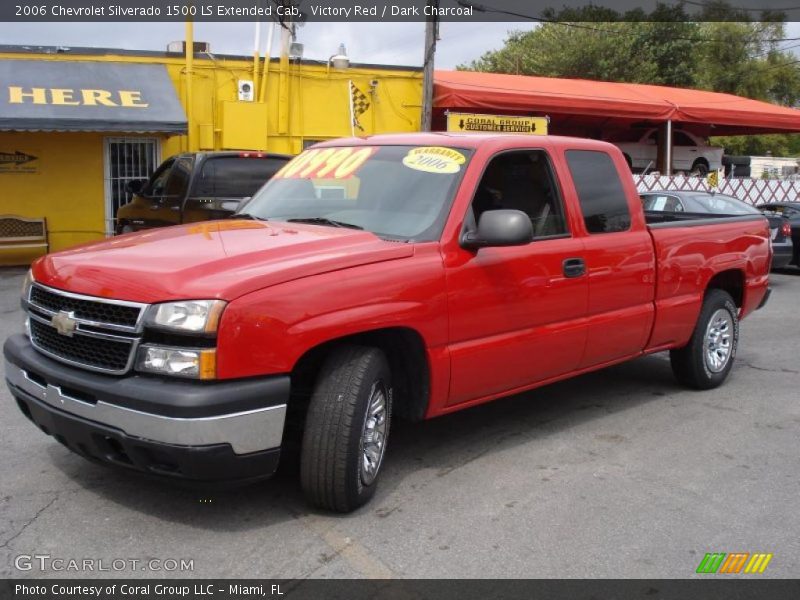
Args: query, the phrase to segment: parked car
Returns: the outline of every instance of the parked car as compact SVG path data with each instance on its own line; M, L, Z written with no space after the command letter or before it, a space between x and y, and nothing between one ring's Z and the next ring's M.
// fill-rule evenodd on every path
M791 232L791 237L793 244L793 255L790 264L800 267L800 202L773 202L771 203L761 204L756 207L759 209L777 213L781 215L789 221Z
M300 482L308 500L316 506L346 513L367 502L376 489L394 416L426 420L648 354L669 350L674 376L686 386L708 390L724 383L737 353L739 322L767 302L771 252L766 218L759 214L648 223L621 152L609 143L571 138L505 135L467 136L425 133L350 138L317 144L294 159L252 198L237 218L143 232L45 256L35 261L22 289L27 332L11 336L4 345L6 380L22 414L74 451L96 461L181 480L249 481L273 474L283 449L299 444Z
M763 213L769 222L771 240L773 252L772 269L785 268L792 261L794 247L789 221L776 211L760 210L732 196L702 191L657 191L640 194L646 213L691 213L695 215L743 215Z
M711 146L707 140L687 131L673 130L672 168L676 171L685 171L703 176L722 167L723 148ZM633 139L617 140L611 140L623 153L625 159L632 171L638 172L646 169L653 170L657 169L656 163L659 131L655 128L646 130L641 136L635 130L632 134Z
M242 202L248 199L292 157L285 155L257 152L196 152L177 155L165 160L148 180L136 180L128 183L128 190L135 195L131 202L120 207L117 214L116 233L123 233L178 224L224 218L236 211Z

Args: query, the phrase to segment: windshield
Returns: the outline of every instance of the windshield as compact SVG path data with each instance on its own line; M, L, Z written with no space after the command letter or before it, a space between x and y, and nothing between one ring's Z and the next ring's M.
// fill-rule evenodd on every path
M407 241L431 241L439 238L456 188L471 155L469 150L429 146L357 146L347 147L312 148L298 155L276 174L239 212L253 218L280 221L304 221L326 226L364 229L384 238Z

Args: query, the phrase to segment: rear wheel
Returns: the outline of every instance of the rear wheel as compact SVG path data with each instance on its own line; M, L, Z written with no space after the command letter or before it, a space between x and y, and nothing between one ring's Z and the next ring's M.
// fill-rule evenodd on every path
M727 377L732 367L737 349L739 333L738 310L731 296L725 291L713 289L707 293L693 334L689 342L685 347L671 351L670 356L673 372L677 380L685 385L698 389L710 389L721 385Z
M322 367L308 410L303 437L300 466L302 487L309 502L318 507L341 512L349 512L366 503L375 492L388 438L392 405L392 387L391 374L385 355L379 349L356 346L346 346L334 351Z
M693 163L691 171L692 173L702 177L705 177L709 172L709 166L707 162L702 159L698 159Z
M632 161L631 157L627 154L624 154L624 157L626 162L629 169L629 170L633 171Z

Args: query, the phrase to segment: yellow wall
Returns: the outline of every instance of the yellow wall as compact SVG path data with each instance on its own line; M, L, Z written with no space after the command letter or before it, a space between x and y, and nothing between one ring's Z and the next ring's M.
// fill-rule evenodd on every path
M302 150L304 142L351 135L349 104L349 79L368 96L371 106L359 119L364 131L356 130L356 135L419 130L423 76L420 71L353 67L343 71L328 70L325 64L289 63L282 75L280 62L275 58L270 62L264 104L243 106L238 100L238 79L253 80L253 58L213 58L198 54L194 60L192 77L191 146L187 135L163 138L162 158L187 150L251 149L294 154ZM123 133L0 132L0 150L27 152L40 156L38 173L0 173L0 213L47 218L52 251L103 237L105 213L103 154L103 137L134 137ZM61 61L99 61L165 64L184 108L188 81L183 56L178 54L139 56L112 54L98 55L48 54L0 52L1 59ZM263 60L256 76L256 95L261 91Z
M30 163L32 172L0 171L0 214L11 214L29 217L46 217L51 250L57 250L102 237L104 230L104 212L103 134L86 133L0 132L0 149L13 152L18 151L38 157Z
M371 107L358 119L365 131L356 130L357 135L411 131L418 131L420 126L422 87L422 74L417 71L353 68L344 71L328 70L325 65L288 64L285 91L287 120L284 125L279 120L281 89L280 63L274 59L270 64L265 95L267 122L267 136L252 138L251 149L297 154L302 149L304 140L328 139L351 135L349 104L349 83L350 79L369 98ZM213 149L223 149L221 128L237 127L247 131L252 125L245 120L230 122L223 118L224 102L237 101L238 79L253 80L252 61L223 59L215 61L195 59L193 71L193 119L192 128L194 149L198 148L199 127L211 125L215 132ZM182 60L168 64L168 72L184 100L187 81ZM165 146L164 156L188 149L186 137L170 139ZM259 69L258 86L263 75ZM370 82L377 82L373 89Z

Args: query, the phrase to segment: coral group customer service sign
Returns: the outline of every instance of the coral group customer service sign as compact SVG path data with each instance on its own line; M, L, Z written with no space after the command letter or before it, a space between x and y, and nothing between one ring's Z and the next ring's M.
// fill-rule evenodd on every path
M447 112L447 132L483 132L529 134L546 135L549 121L548 117L538 117L495 115Z

